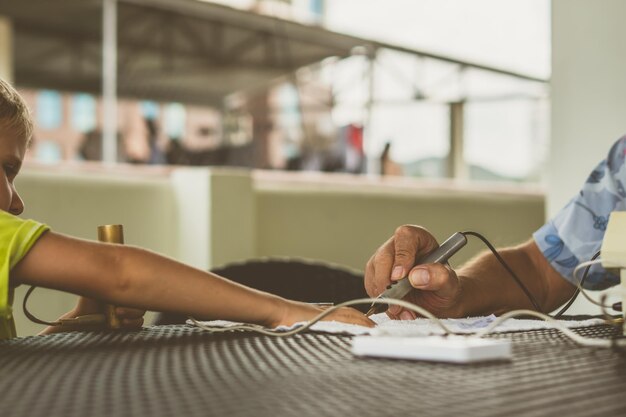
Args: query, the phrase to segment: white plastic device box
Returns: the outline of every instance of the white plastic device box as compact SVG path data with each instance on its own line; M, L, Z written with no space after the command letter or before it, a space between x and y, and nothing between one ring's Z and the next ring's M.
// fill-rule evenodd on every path
M359 356L366 356L443 362L464 363L492 360L502 360L511 358L511 341L507 339L487 339L465 336L422 336L405 337L384 336L359 336L352 339L352 354Z
M615 211L611 213L605 234L603 240L601 248L601 257L603 268L612 269L618 268L620 271L622 309L622 313L625 318L625 322L623 326L623 334L626 334L626 211Z

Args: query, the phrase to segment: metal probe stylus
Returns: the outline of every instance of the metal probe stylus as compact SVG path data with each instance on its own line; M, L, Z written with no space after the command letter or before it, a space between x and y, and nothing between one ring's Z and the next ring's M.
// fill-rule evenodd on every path
M457 232L451 236L432 252L424 257L417 259L414 265L437 263L444 263L467 243L467 238L463 233ZM378 301L372 303L371 307L366 314L368 316L386 311L389 306L384 301L384 299L401 299L409 293L413 288L410 283L407 275L401 279L390 284L385 291L376 298Z

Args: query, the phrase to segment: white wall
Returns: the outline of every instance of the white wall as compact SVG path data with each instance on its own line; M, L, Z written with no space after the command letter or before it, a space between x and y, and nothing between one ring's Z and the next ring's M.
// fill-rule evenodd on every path
M47 224L55 231L81 238L93 240L97 239L97 225L124 224L125 243L140 246L171 257L178 258L177 209L168 175L139 175L135 172L123 172L113 175L69 169L25 168L16 181L18 190L25 203L24 218L32 218ZM29 310L39 318L48 321L53 321L74 306L77 297L67 293L39 288L30 299ZM22 312L22 301L27 288L23 286L17 288L13 308L19 336L35 334L42 330L44 326L37 325L26 319Z
M626 0L552 0L552 45L551 110L552 119L551 150L548 167L547 207L549 216L553 215L577 192L592 169L608 152L610 145L626 132L626 44L624 40L624 22L626 18Z
M460 184L450 181L439 182L386 178L353 177L346 175L297 175L268 171L255 172L257 255L262 256L292 256L321 260L363 270L368 259L380 245L390 237L398 226L404 224L418 224L427 228L441 241L458 231L473 230L482 233L497 247L510 246L526 241L536 229L544 223L544 197L542 192L535 189L518 189L514 191L505 187L486 187L473 184ZM477 239L470 239L469 244L450 261L453 266L458 266L478 253L487 250Z
M547 208L549 217L553 215L575 195L594 166L605 157L612 143L626 132L626 44L624 40L624 22L626 18L626 0L552 0L552 61L551 96L552 132L551 153L548 166ZM596 313L600 310L580 297L570 312L577 313Z

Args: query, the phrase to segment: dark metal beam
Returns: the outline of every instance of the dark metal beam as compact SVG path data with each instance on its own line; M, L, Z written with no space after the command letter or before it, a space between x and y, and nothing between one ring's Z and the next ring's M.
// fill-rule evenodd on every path
M215 22L212 26L212 46L213 56L218 64L221 63L223 53L224 35L225 28L222 22Z
M196 29L195 25L176 19L172 24L176 26L178 33L182 35L189 42L194 45L196 50L202 53L204 55L211 56L215 53L211 48L211 43L207 43L202 35Z
M313 45L317 44L324 47L329 47L328 43L323 42L326 36L334 38L336 43L341 42L348 44L370 47L375 49L380 48L388 49L459 65L536 82L546 83L548 79L519 72L455 58L448 56L377 41L361 38L330 31L325 29L312 27L299 23L267 16L247 16L248 12L233 9L229 7L213 4L209 8L201 2L185 0L120 0L120 4L126 4L138 7L154 8L168 11L172 13L179 13L188 17L208 21L215 21L217 15L224 16L236 16L240 18L239 22L228 21L229 26L247 30L266 31L280 37L275 31L276 21L281 22L285 28L284 35L295 41Z
M263 33L253 32L245 38L236 44L229 47L227 52L223 58L223 62L237 62L237 58L243 56L247 52L257 47L262 43L264 38Z
M37 26L31 26L20 21L17 27L17 31L32 37L40 37L48 40L52 38L56 38L69 44L79 41L84 44L95 46L100 45L100 40L98 36L92 35L85 35L80 33L74 32L70 29L59 30ZM219 66L230 67L237 63L244 63L248 65L258 65L263 68L263 62L253 62L240 59L235 60L237 54L241 58L241 54L248 48L255 46L258 42L257 38L251 37L240 44L236 50L229 59L221 59L217 60L212 57L197 53L193 51L181 51L180 49L176 51L176 56L196 61L201 60L205 61L208 67L215 67ZM164 54L163 45L144 44L125 37L123 44L120 45L120 51L131 49L138 53L143 52L152 53L156 55ZM310 64L310 59L315 60L320 58L317 56L297 60L303 65Z

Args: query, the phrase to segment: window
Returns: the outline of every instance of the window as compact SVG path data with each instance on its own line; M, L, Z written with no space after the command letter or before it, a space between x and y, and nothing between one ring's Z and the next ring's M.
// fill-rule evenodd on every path
M381 155L386 144L390 145L389 156L396 163L402 166L404 175L418 177L444 177L446 173L446 160L449 149L449 108L444 105L424 102L412 104L406 104L399 106L381 105L374 108L371 124L371 137L375 139L375 143L369 143L366 152L370 157L377 157Z
M477 180L493 180L538 181L545 152L543 136L547 128L547 121L538 115L544 114L542 101L521 98L512 100L466 103L465 108L465 142L464 154L469 170L470 178Z
M59 92L50 90L42 90L37 96L36 106L37 112L37 122L40 128L48 130L60 128L63 120L63 114L62 97Z
M59 144L53 141L49 140L42 140L37 143L35 159L40 162L45 163L55 163L61 161L63 156L61 148Z
M71 121L73 129L83 133L91 131L96 128L96 102L93 96L88 94L80 93L74 95L72 99L72 112Z
M164 127L167 137L171 139L183 139L185 134L186 114L184 106L179 103L171 103L166 106L165 111Z
M157 120L159 116L160 109L158 103L151 101L142 101L140 104L143 117L149 120Z

